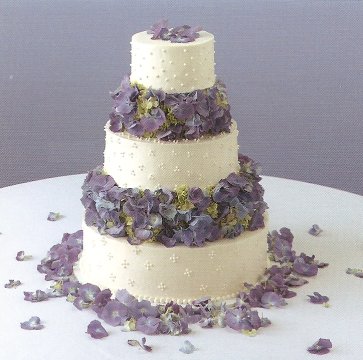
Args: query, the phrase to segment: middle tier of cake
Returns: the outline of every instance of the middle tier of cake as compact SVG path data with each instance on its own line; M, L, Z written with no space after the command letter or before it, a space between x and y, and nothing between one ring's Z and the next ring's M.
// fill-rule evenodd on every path
M229 174L239 172L238 153L238 137L237 123L233 121L230 131L214 136L207 136L194 140L183 140L166 142L153 139L141 139L126 133L114 133L109 128L109 122L105 126L106 142L104 154L104 169L122 188L133 187L152 190L160 188L174 189L180 185L194 187L206 188L215 184L221 179L226 178Z
M83 250L76 273L79 281L98 285L102 289L108 288L114 293L119 289L126 289L133 295L141 299L145 299L158 303L164 303L172 301L179 303L188 303L207 295L216 300L226 299L235 297L243 288L245 282L254 284L265 271L267 259L267 227L253 231L246 231L232 239L223 239L213 242L206 243L203 247L189 247L181 245L169 248L157 242L146 242L138 246L129 244L125 238L115 238L107 234L101 235L96 228L83 224L84 239L83 244Z

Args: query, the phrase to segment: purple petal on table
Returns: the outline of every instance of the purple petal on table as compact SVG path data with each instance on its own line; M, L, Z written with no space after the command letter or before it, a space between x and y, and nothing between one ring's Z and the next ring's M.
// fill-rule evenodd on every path
M327 296L322 295L318 292L313 292L313 295L307 295L310 299L309 301L312 303L316 304L320 304L327 303L329 301L329 297Z
M92 338L96 339L100 339L108 336L109 335L108 333L102 325L100 321L98 320L94 320L90 322L87 328L87 332Z
M147 316L143 316L138 319L137 318L136 326L136 330L140 331L148 335L150 335L157 334L159 325L162 321L158 318L151 316L145 317Z
M311 353L320 355L327 354L330 350L332 348L332 344L330 340L331 339L327 339L321 338L320 339L307 349L307 351Z
M285 284L289 286L294 287L301 286L309 282L305 279L304 278L290 275L290 277L289 275L285 281Z
M141 344L138 340L129 340L127 341L128 345L133 346L138 346L142 349L148 352L151 352L152 350L152 348L150 346L146 345L146 339L144 336L141 340Z
M60 219L62 217L60 213L53 212L49 212L47 219L49 221L56 221Z
M110 325L115 326L123 325L123 324L128 317L128 313L129 313L127 306L115 299L116 300L111 300L105 305L100 314L100 318Z
M301 275L308 276L313 276L317 274L318 270L318 266L315 264L314 263L310 264L305 262L304 258L303 258L300 256L294 260L293 266L293 270L297 273Z
M32 316L28 321L22 322L20 324L21 328L27 330L39 330L45 328L43 327L45 326L40 323L41 321L39 317L35 316Z
M4 285L5 288L16 288L22 284L19 280L9 280L9 282L5 284Z
M193 353L196 349L196 348L189 340L185 340L182 345L178 350L186 354L189 354Z
M92 303L91 302L87 302L83 300L80 296L78 296L72 301L74 306L79 310L82 310L90 307ZM70 299L69 295L67 299Z
M140 316L144 316L148 317L149 316L154 317L158 317L159 313L158 309L157 307L152 305L150 301L146 300L142 300L138 302L137 301L136 306L133 307L137 310L140 318Z
M200 327L205 328L212 328L214 326L214 322L212 318L210 317L206 317L208 318L202 318L199 322Z
M81 299L86 302L88 302L90 303L94 301L97 294L101 291L99 287L95 285L88 283L81 285L78 290L78 294Z
M279 307L283 306L287 304L283 297L275 292L269 291L270 292L266 292L262 295L261 300L262 305L266 308L270 308L272 306Z
M24 300L26 301L35 302L39 302L47 300L49 297L47 293L41 290L37 290L34 292L23 292L24 294Z
M313 224L311 228L310 228L308 232L310 232L308 233L314 236L318 236L322 231L322 229L318 226L320 225L314 224Z
M247 311L245 308L241 309L239 308L235 308L237 309L231 309L227 310L225 317L225 322L227 326L237 331L246 330L252 330L253 328L250 322L248 321L247 316Z
M32 258L32 255L25 255L25 252L23 251L19 251L18 253L17 251L16 259L17 261L21 261L28 260Z
M100 315L103 309L107 304L110 301L112 294L110 290L111 289L104 289L96 295L94 302L93 300L92 309L99 315Z
M136 298L132 295L125 289L121 289L116 292L116 294L115 298L121 303L127 306L128 307L136 307L136 306L138 302Z
M363 278L363 269L353 268L348 268L346 271L347 274L351 274L359 278Z

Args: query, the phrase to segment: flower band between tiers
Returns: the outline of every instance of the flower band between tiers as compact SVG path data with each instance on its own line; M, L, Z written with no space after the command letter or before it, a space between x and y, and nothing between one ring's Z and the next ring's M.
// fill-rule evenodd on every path
M122 81L120 87L111 94L114 101L113 111L110 115L110 130L114 132L121 132L125 131L135 136L143 138L156 138L165 141L184 139L197 139L204 135L214 135L224 132L229 132L232 120L225 85L218 79L212 88L197 90L187 93L180 93L168 94L161 90L146 88L141 84L131 83L129 77L125 76Z
M88 226L96 226L101 234L108 234L115 237L126 237L130 244L139 244L145 241L158 241L169 247L174 246L179 243L189 246L202 246L207 241L214 241L221 238L232 238L238 236L245 230L254 230L264 227L263 213L268 208L263 199L263 189L260 183L259 166L248 157L239 155L240 169L239 173L232 173L225 179L220 180L216 185L205 190L197 187L189 188L181 185L174 192L168 189L144 190L137 188L120 188L111 176L104 173L101 167L96 168L88 174L82 187L83 191L82 202L86 210L85 221Z

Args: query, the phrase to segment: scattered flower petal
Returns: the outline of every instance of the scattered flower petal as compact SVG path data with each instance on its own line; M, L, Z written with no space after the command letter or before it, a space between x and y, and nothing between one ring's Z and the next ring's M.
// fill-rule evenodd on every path
M39 302L47 300L49 297L47 293L41 290L37 290L34 292L28 292L24 291L24 300L26 301L35 302Z
M141 340L141 344L138 340L128 340L127 343L131 346L138 346L142 349L148 352L151 352L152 350L152 348L150 346L146 345L146 339L144 336Z
M41 321L39 317L35 316L32 316L28 321L22 322L20 324L21 328L27 330L39 330L45 328L43 327L45 326L40 323Z
M362 278L363 278L363 269L353 268L348 268L346 271L347 274L351 274L357 277Z
M313 235L314 236L318 236L322 231L322 229L318 226L320 225L315 224L311 226L313 227L309 230L309 234Z
M179 350L180 351L186 354L189 354L193 353L196 349L196 348L189 340L185 340Z
M283 297L279 294L276 293L272 291L270 291L264 293L261 298L261 302L264 307L268 308L272 306L279 307L283 306L287 304Z
M321 355L326 354L329 352L332 347L332 343L331 343L330 339L326 339L320 338L320 339L307 349L309 353Z
M16 256L16 260L19 261L23 261L28 260L32 258L32 255L25 255L25 252L23 251L19 251Z
M298 274L306 276L313 276L317 274L318 270L318 266L314 263L310 264L308 263L300 256L295 259L293 263L293 270Z
M136 326L136 330L143 332L145 334L150 335L157 334L158 332L158 328L161 322L161 320L155 317L149 316L147 317L143 316L138 319L137 318Z
M22 284L19 280L8 280L10 281L3 286L6 288L16 288Z
M59 213L53 212L49 212L47 219L49 221L56 221L60 219L61 217L62 219L62 215Z
M313 295L307 295L310 299L308 300L312 303L317 304L323 304L328 302L330 297L322 295L318 292L313 292Z
M108 336L109 335L108 333L102 325L100 321L98 320L94 320L90 322L87 328L87 332L92 338L96 339L100 339Z

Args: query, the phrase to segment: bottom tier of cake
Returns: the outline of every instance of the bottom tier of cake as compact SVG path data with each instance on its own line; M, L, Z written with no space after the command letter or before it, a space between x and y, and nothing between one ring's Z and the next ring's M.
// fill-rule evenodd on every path
M83 250L76 271L76 275L81 283L91 283L97 285L102 289L109 288L113 293L119 289L126 289L133 295L141 299L146 299L156 303L164 303L172 301L179 303L189 303L204 296L208 296L215 300L233 298L240 292L245 282L256 283L265 270L267 261L267 227L253 231L246 231L239 236L231 239L221 239L217 241L207 243L202 247L189 247L181 245L170 248L155 242L138 245L130 245L125 238L115 238L108 235L101 235L96 228L83 224Z

